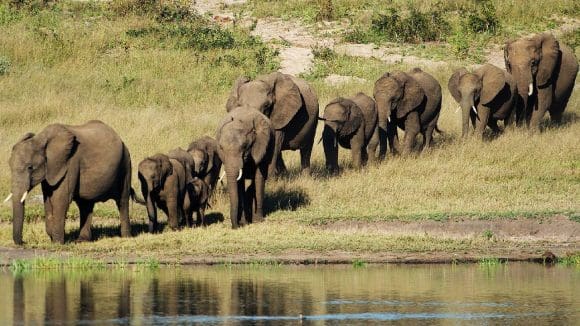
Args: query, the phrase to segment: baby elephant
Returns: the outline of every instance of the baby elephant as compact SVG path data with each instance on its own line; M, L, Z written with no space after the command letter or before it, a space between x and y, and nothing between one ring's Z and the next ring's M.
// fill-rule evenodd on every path
M325 122L322 138L326 160L326 167L333 173L338 172L338 145L351 150L353 165L356 168L360 168L362 164L365 164L369 157L367 150L367 145L371 160L375 159L375 153L379 140L379 136L377 127L378 115L374 100L370 97L362 93L359 93L351 98L344 98L340 97L333 100L326 106L322 120Z
M218 179L222 163L217 152L218 144L216 140L207 136L205 136L192 142L189 146L187 151L193 159L194 162L193 167L193 175L203 179L209 187L211 193L215 189Z
M207 226L207 222L205 219L205 211L208 206L208 201L209 197L210 189L206 182L198 177L194 177L188 185L188 190L190 205L190 209L186 213L186 224L189 228L193 226L193 221L192 214L195 210L197 219L196 222L196 226Z
M497 67L490 64L485 64L472 72L469 72L464 68L456 70L451 77L448 83L448 87L450 92L454 98L460 105L462 112L462 136L465 137L469 134L469 119L475 128L476 135L481 138L487 125L496 133L500 131L497 125L497 120L503 120L505 127L514 121L515 110L514 109L516 90L516 84L511 74Z
M173 230L178 229L180 222L186 216L190 216L192 206L187 192L188 178L185 167L177 160L169 157L163 154L157 154L140 161L138 168L138 176L141 183L142 194L145 199L149 220L149 232L152 233L158 231L157 215L157 205L167 216L169 225Z

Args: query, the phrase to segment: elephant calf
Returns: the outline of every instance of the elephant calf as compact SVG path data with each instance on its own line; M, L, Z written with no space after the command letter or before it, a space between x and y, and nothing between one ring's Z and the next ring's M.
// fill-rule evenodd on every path
M205 211L208 206L208 202L210 190L210 188L204 180L197 177L194 177L188 187L188 192L190 197L191 209L186 212L186 224L189 228L193 226L192 212L196 212L196 226L206 226L207 222L205 219Z
M500 131L497 125L497 120L503 120L505 125L511 124L514 120L515 111L514 108L516 92L516 84L511 74L497 67L490 64L484 64L479 68L470 73L464 68L456 70L451 77L448 83L449 90L454 99L460 104L462 111L462 133L463 137L467 137L469 130L469 119L475 128L475 133L481 138L487 124L495 133Z
M359 93L351 98L344 98L340 97L333 100L326 106L322 120L325 124L322 137L326 161L327 169L334 173L338 172L338 145L351 150L353 166L358 169L361 165L365 164L369 157L368 152L375 153L379 140L377 125L378 116L374 100L363 93ZM374 160L375 155L371 155L371 160Z
M217 152L218 143L215 139L206 136L192 142L189 146L187 150L194 162L193 169L193 175L203 179L209 187L210 193L214 191L218 180L222 164L222 162Z
M145 199L149 220L149 232L153 233L158 230L157 215L157 205L167 216L169 225L173 230L178 229L181 222L186 216L190 216L192 212L191 198L188 195L188 180L192 177L187 175L186 169L180 161L163 154L157 154L140 161L138 168L138 175L141 185L142 194Z

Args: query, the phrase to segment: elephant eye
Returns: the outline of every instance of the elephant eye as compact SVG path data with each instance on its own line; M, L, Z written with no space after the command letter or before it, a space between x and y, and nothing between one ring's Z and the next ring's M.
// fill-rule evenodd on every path
M28 165L27 168L28 171L32 171L33 170L33 166L32 165Z

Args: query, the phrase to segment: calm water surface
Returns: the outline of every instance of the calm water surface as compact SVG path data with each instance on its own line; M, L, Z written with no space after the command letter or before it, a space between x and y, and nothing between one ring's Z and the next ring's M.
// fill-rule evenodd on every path
M23 324L128 324L141 325L164 324L248 324L252 325L347 324L483 324L577 324L580 320L580 269L529 264L509 264L501 266L486 267L478 265L419 265L415 266L395 265L354 268L350 266L306 267L254 267L250 266L218 267L189 267L164 268L154 271L134 270L130 268L123 270L52 272L36 272L14 275L9 271L0 272L0 325Z

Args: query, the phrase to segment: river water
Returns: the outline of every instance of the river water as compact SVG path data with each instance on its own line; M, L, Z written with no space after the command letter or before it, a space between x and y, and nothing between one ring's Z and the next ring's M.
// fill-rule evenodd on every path
M548 267L537 264L509 263L500 266L464 265L390 265L361 267L345 266L306 267L302 266L234 266L199 267L164 267L154 270L130 267L90 271L76 270L64 272L54 271L42 271L14 274L8 270L0 272L0 325L23 324L130 324L134 325L181 324L273 325L380 324L388 322L398 324L574 324L580 322L580 268L556 266Z

